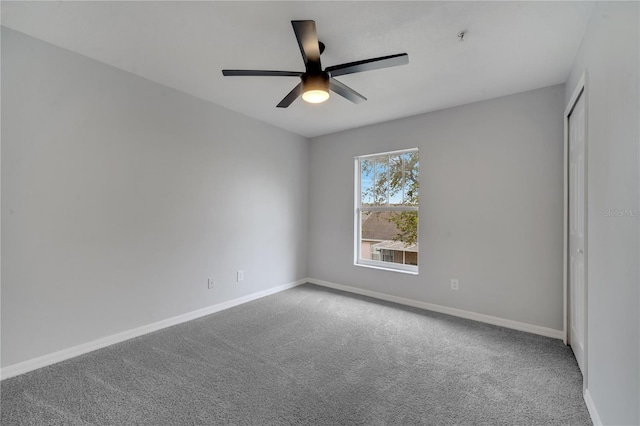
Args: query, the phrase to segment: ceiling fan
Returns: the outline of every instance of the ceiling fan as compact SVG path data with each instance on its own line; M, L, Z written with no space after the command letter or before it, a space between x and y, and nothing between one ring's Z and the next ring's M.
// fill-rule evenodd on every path
M250 70L222 70L223 76L256 76L299 77L302 81L276 106L280 108L286 108L300 96L308 103L321 103L328 99L330 90L355 103L360 103L367 100L364 96L334 78L338 76L396 66L408 64L408 54L404 53L330 66L322 70L320 56L324 49L324 44L318 40L315 21L311 20L297 20L291 21L305 65L305 72L286 71Z

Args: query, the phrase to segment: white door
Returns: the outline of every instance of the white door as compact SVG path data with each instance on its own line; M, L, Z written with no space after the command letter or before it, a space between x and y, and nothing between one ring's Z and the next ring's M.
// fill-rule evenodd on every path
M585 256L585 164L585 109L584 92L578 98L568 118L569 140L569 236L568 252L569 266L568 270L569 276L569 341L581 370L584 375L586 319Z

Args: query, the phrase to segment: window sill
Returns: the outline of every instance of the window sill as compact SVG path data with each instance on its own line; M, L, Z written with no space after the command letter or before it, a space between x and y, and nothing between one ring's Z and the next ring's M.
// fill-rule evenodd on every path
M394 268L384 265L373 264L356 262L355 261L354 266L355 266L373 269L395 272L412 275L419 275L417 267L409 269Z

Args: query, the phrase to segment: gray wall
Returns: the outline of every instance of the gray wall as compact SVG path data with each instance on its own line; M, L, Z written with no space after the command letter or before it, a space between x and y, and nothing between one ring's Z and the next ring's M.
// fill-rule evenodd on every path
M582 45L566 85L567 103L584 70L588 71L587 96L588 120L587 138L588 154L588 241L587 245L588 265L588 388L603 424L640 424L640 361L639 272L640 254L639 239L639 216L609 217L604 214L606 210L640 210L639 193L640 189L639 72L639 4L635 2L622 3L604 2L596 5Z
M307 240L308 140L13 31L2 28L2 366L8 365L306 277ZM217 278L216 290L207 290L207 277ZM244 282L235 283L235 270L244 269Z
M563 216L563 130L564 86L560 85L311 139L310 148L310 195L309 276L313 278L560 330L563 326L562 248ZM353 260L354 156L413 147L420 148L420 274L415 276L353 266ZM460 290L456 292L450 290L450 278L460 279Z

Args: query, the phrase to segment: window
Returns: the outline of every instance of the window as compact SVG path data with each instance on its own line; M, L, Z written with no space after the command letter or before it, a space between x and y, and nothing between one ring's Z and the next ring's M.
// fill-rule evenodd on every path
M381 268L413 273L418 273L418 218L419 154L417 149L406 150L356 157L355 165L356 192L355 197L355 265Z

